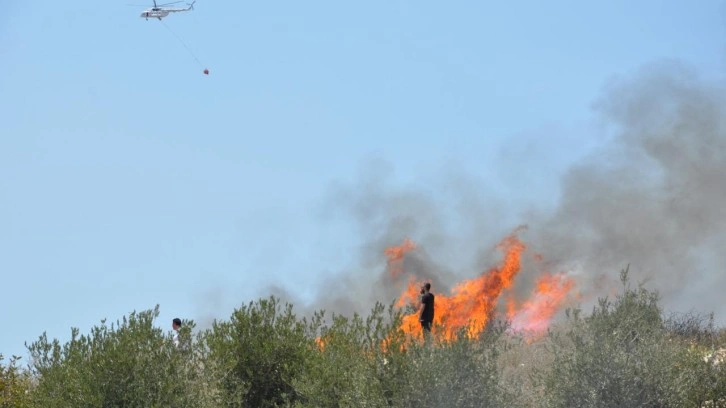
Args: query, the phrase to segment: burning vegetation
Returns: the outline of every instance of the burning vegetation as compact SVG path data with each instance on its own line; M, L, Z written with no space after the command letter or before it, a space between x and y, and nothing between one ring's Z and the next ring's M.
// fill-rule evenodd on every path
M575 280L565 272L547 270L542 254L534 254L534 266L523 266L527 247L516 230L496 244L501 260L477 276L452 283L451 289L437 293L432 342L423 340L417 313L410 308L417 304L421 283L435 279L407 267L406 260L423 249L410 238L387 250L386 284L402 286L400 297L387 308L378 302L367 316L317 313L302 318L293 313L292 305L272 297L238 307L227 320L221 320L192 336L193 321L185 322L181 348L152 323L160 310L133 313L122 322L93 328L90 335L79 336L76 328L69 343L51 342L44 334L27 348L31 355L29 370L19 370L13 361L0 375L0 379L14 389L14 406L32 407L94 405L95 401L113 401L113 405L222 407L295 406L302 407L371 406L477 407L482 406L558 407L597 406L720 407L726 403L726 364L722 364L726 339L726 329L714 327L713 318L693 314L682 317L665 317L656 291L630 287L627 268L621 272L622 292L600 300L588 317L568 303L579 298ZM519 302L513 294L524 273L534 275L532 291ZM564 309L564 320L555 324L554 317Z
M436 293L434 325L436 337L442 340L451 340L463 330L468 336L475 337L481 334L491 320L498 317L504 317L512 321L511 330L537 336L544 332L555 315L574 295L575 281L564 272L552 274L545 271L540 271L534 290L530 298L519 304L510 295L506 305L506 313L499 312L498 308L502 299L509 295L522 268L522 257L528 247L518 238L518 228L497 245L497 249L503 253L503 258L498 265L482 272L479 276L456 282L449 293ZM408 274L402 263L406 255L416 250L416 244L408 238L400 245L386 248L384 252L388 259L388 275L394 281L408 275L408 284L397 303L398 307L412 306L414 310L418 300L419 289L425 279L412 273ZM418 315L414 312L404 316L401 328L407 334L420 338L422 330L418 320ZM541 254L534 257L541 260Z
M115 406L273 407L278 406L316 407L365 406L479 407L484 406L551 407L592 406L722 407L726 401L726 363L722 364L726 330L713 327L713 320L696 314L666 318L659 306L657 293L629 286L626 269L621 275L624 289L611 300L602 299L587 317L575 308L562 323L551 323L553 312L561 309L560 294L573 295L572 282L559 274L542 273L531 297L519 305L499 300L516 285L521 256L526 247L512 234L499 245L505 256L500 264L473 279L457 283L448 295L442 295L440 338L433 342L410 341L415 332L404 330L411 314L400 314L406 308L376 304L368 316L335 316L328 320L322 312L303 318L294 315L291 304L283 304L274 297L239 306L231 316L192 336L193 321L184 322L180 348L154 322L160 309L132 314L109 326L104 322L83 336L74 328L71 340L64 344L43 335L27 347L31 357L28 371L18 367L13 359L7 367L0 366L0 403L16 407L97 406L99 400ZM513 317L513 326L549 331L534 341L492 323L490 312ZM453 336L456 327L473 336ZM475 313L485 317L482 321L464 318ZM508 304L501 312L495 307L498 303Z

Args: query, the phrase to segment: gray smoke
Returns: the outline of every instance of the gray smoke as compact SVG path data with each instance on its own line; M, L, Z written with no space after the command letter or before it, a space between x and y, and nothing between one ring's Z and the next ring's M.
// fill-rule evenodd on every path
M501 256L493 247L520 224L529 225L521 237L528 247L526 254L542 253L548 272L566 271L576 278L587 304L618 289L618 272L629 265L632 279L660 292L667 310L716 312L716 320L723 323L726 311L720 295L726 284L726 251L722 251L726 236L726 138L726 93L720 84L709 83L676 62L663 62L646 67L632 78L611 82L594 108L609 138L603 146L566 171L560 182L561 196L554 209L518 209L470 176L448 174L428 187L399 188L391 185L392 171L388 164L377 160L367 165L357 184L334 188L321 211L327 217L320 222L341 222L354 225L351 234L360 238L358 258L345 269L326 278L315 300L307 308L345 314L369 312L374 301L391 302L406 285L406 279L391 280L383 250L410 237L419 247L404 260L406 272L431 280L437 292L447 292L455 282L473 277L496 265ZM515 293L521 298L529 293L535 276L543 269L525 257ZM282 290L277 293L297 304L302 303Z
M357 239L357 252L352 254L350 264L342 269L323 278L313 302L306 302L292 292L276 286L270 290L306 314L318 310L349 316L353 313L367 314L377 300L387 305L398 299L409 283L409 277L414 276L420 281L430 281L436 293L447 293L458 281L480 275L483 265L493 266L499 257L494 245L511 231L510 224L503 220L503 205L490 197L489 193L477 181L462 175L449 175L438 181L432 181L428 188L415 185L404 187L395 185L392 167L385 161L373 159L362 164L357 181L351 185L338 185L330 189L318 211L320 224L346 225L345 239ZM417 245L400 263L389 265L385 252L386 248L401 245L409 237ZM403 269L406 273L396 277L393 269Z
M611 83L605 94L594 106L614 136L607 146L567 172L563 179L561 203L555 213L537 225L537 246L548 258L579 271L582 286L604 281L603 276L617 277L616 271L629 264L633 277L660 291L667 308L715 312L722 322L726 313L720 292L726 282L726 260L722 244L726 228L726 181L722 179L726 169L726 94L722 85L707 82L676 62L663 62L646 67L634 78Z

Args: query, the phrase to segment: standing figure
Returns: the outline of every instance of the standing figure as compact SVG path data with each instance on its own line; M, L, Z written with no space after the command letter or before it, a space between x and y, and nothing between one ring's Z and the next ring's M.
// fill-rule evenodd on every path
M430 334L433 321L434 317L434 295L430 292L431 284L427 282L422 286L421 291L421 303L419 307L419 320L425 335Z
M178 318L174 318L173 321L172 327L175 332L174 335L173 342L174 340L174 344L177 348L179 345L179 330L181 329L182 323L180 319Z

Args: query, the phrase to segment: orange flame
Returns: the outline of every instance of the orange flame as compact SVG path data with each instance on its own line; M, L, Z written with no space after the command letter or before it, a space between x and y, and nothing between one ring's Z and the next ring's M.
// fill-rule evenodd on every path
M574 287L574 280L563 273L559 273L554 275L546 274L542 275L538 280L532 297L522 305L519 309L511 308L508 311L508 315L511 320L511 330L526 332L533 334L537 334L546 330L552 318L562 305L571 289Z
M315 341L320 351L324 351L325 349L325 340L321 339L323 338L319 336L315 338Z
M504 251L504 258L500 266L493 268L476 278L460 282L454 287L450 296L435 293L435 309L434 324L438 335L445 340L451 340L460 330L465 329L468 335L475 336L483 331L488 321L493 315L498 299L504 290L511 287L515 276L520 270L521 253L526 249L525 245L513 234L504 239L496 248ZM416 312L404 316L402 330L407 333L416 336L420 336L422 331L418 318L418 314ZM413 278L400 298L405 299L418 299L420 283Z
M407 253L417 248L414 242L407 238L400 246L395 246L384 249L384 253L388 259L388 266L391 276L395 279L399 277L403 272L403 261L406 254Z
M518 239L516 231L504 238L496 247L505 254L499 265L472 279L461 281L453 287L450 294L436 293L436 288L432 288L435 298L434 335L438 338L445 341L451 340L462 330L468 335L474 337L480 334L485 328L490 319L496 315L496 308L502 295L514 285L515 278L520 271L522 255L527 247ZM561 308L575 284L573 279L562 273L553 275L546 273L538 278L536 287L531 297L519 306L511 295L505 298L506 314L512 321L512 330L540 333L547 328L556 312ZM420 295L419 291L424 281L414 276L410 276L407 287L398 299L397 306L401 308L409 306L409 314L404 315L401 329L405 334L421 338L422 330L418 314ZM387 248L384 253L388 258L390 277L397 278L404 274L403 260L408 252L416 248L416 244L407 238L402 245ZM542 262L544 256L535 253L533 257L536 262Z

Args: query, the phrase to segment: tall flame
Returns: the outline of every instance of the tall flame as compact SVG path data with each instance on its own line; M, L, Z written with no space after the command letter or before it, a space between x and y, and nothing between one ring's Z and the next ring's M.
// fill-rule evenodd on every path
M392 278L397 279L403 272L403 261L406 253L416 249L416 244L408 238L399 246L395 246L384 249L384 253L388 259L388 268Z
M487 323L492 316L499 298L503 291L512 286L516 274L521 270L521 255L526 247L513 233L500 242L497 247L504 252L504 258L500 265L473 279L463 281L455 285L450 296L435 293L435 308L434 325L442 338L446 340L452 339L460 330L465 329L468 335L475 336L483 331ZM422 331L418 318L418 313L414 313L404 316L402 331L416 336L421 335ZM411 280L401 298L412 299L418 299L419 289L422 282Z
M515 307L510 307L508 313L511 323L511 329L518 332L527 332L531 334L537 334L546 330L554 314L560 309L568 294L574 286L574 280L562 273L552 275L546 273L538 278L534 292L533 297L528 300L518 309Z
M514 285L515 278L521 269L521 256L527 247L517 238L516 231L504 238L496 247L505 254L497 267L492 268L475 278L461 281L454 286L449 295L438 293L432 288L435 298L434 330L436 337L445 340L451 340L462 330L470 336L475 337L485 329L488 323L496 314L496 307L502 295ZM511 319L515 330L542 331L549 325L551 319L561 306L574 285L574 281L563 273L553 275L545 273L538 278L536 288L531 298L518 307L513 298L506 298L507 317ZM422 330L417 310L420 297L419 291L424 281L414 276L410 276L407 287L398 300L397 307L413 306L416 311L404 316L401 329L407 334L417 337L421 336ZM407 238L402 245L387 248L385 253L389 260L389 272L392 278L398 279L404 272L402 262L406 254L417 247L411 240ZM535 254L535 260L541 260L543 255ZM395 260L395 267L391 266Z

